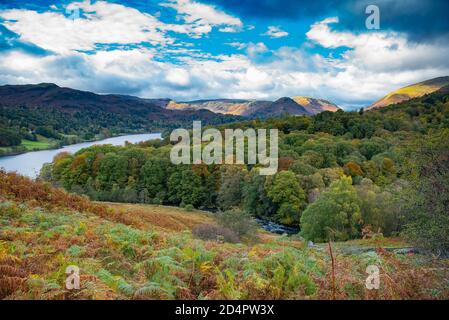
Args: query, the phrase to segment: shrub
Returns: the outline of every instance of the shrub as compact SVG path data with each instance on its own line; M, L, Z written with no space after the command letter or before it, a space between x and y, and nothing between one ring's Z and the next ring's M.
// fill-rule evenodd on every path
M201 224L194 227L192 232L194 236L200 239L205 240L218 240L222 239L227 242L234 243L240 242L238 235L231 230L223 227L210 224Z
M250 214L245 211L238 209L231 209L219 214L218 221L219 225L225 228L228 228L238 235L239 238L245 237L248 238L254 238L256 234L257 228L257 224Z
M193 205L189 204L187 204L184 209L189 212L193 211L194 209Z

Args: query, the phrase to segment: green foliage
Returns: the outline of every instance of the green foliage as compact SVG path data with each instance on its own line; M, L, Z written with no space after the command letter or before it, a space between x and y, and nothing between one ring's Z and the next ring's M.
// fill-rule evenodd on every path
M301 216L301 235L307 239L319 242L324 242L329 240L342 241L355 238L360 235L361 213L356 191L352 184L351 177L344 177L341 179L332 183L329 190L321 194L316 201L308 206Z
M21 138L20 133L19 135L16 131L9 129L0 127L0 147L4 147L20 145L22 139Z
M371 180L364 178L357 188L357 193L360 204L363 225L370 228L373 232L381 233L385 236L390 236L398 233L403 228L403 222L399 210L396 206L397 202L393 193L386 190L382 191L382 189L374 184Z
M412 181L408 188L405 188L403 194L403 200L407 205L403 207L403 211L409 220L404 233L416 246L439 255L449 256L449 144L449 130L445 130L440 132L432 132L421 140L411 151L412 166L416 167L417 175L411 177Z
M267 193L271 200L279 206L277 214L279 221L286 224L292 224L299 221L299 213L305 203L305 194L299 183L297 178L293 172L287 171L283 171L276 174L272 182L266 184Z
M221 171L221 186L217 196L217 203L220 209L227 210L240 205L241 199L243 176L244 174L239 166L224 166Z

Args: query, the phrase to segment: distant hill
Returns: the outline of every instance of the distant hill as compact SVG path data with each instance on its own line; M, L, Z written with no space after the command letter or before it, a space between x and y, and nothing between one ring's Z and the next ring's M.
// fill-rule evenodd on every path
M170 101L166 106L167 109L174 110L196 110L205 109L217 113L233 115L238 115L251 118L258 117L264 118L278 116L285 113L296 115L313 115L325 111L335 111L339 110L338 106L326 100L300 96L294 97L283 97L275 101L257 100L224 99L208 100L202 100L183 102Z
M0 86L0 107L5 108L12 108L17 107L33 109L57 111L66 113L83 112L104 112L121 116L137 117L141 120L153 120L162 121L194 119L198 119L207 120L218 116L212 112L207 110L170 110L164 107L172 100L168 99L144 99L133 96L111 94L103 95L97 94L90 92L61 87L50 83L42 83L34 85L10 85Z
M420 97L426 94L432 93L440 89L445 86L449 85L449 75L444 77L440 77L428 80L418 83L404 87L389 93L385 96L368 107L366 110L381 108L393 104L395 104L412 99L413 98Z
M322 99L313 98L304 96L297 96L291 98L297 103L302 106L309 112L313 114L317 114L322 112L325 111L330 111L335 112L341 109L335 104L326 100Z

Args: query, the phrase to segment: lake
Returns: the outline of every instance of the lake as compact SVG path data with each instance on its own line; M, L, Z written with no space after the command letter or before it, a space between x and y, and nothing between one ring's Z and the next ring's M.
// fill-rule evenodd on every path
M7 171L15 171L22 175L28 176L34 179L38 175L40 170L44 164L52 161L55 155L61 152L65 152L74 153L81 149L95 145L102 145L109 144L117 146L124 145L126 141L132 143L136 143L149 140L160 139L162 134L158 133L151 133L149 134L135 134L115 137L93 142L86 142L70 145L57 149L38 151L34 151L12 156L0 157L0 168L3 168Z

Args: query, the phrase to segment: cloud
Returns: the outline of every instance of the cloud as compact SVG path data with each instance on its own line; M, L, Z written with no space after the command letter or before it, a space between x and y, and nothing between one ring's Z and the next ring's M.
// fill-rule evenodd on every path
M331 29L331 25L339 23L338 17L330 17L312 25L310 29L306 34L308 39L326 48L333 49L343 47L349 48L344 53L339 61L335 62L336 67L350 68L350 67L377 72L396 72L404 70L418 70L426 68L447 68L449 65L447 58L449 51L449 44L445 41L437 41L433 43L417 43L409 41L405 34L396 32L375 32L357 33L346 31L336 31Z
M163 46L175 43L176 39L167 35L169 31L181 34L187 34L195 38L211 32L213 26L222 26L221 32L235 32L242 26L242 22L237 18L228 15L210 6L187 0L177 0L162 5L176 9L186 23L180 24L162 23L157 17L123 5L100 1L92 3L89 1L69 3L63 12L55 10L43 12L24 9L13 9L0 11L0 18L4 19L3 25L20 36L20 40L57 53L65 53L75 50L95 50L99 44L129 45L144 43L148 43L154 46L159 45Z
M207 33L215 26L222 26L218 31L225 32L237 32L243 25L242 21L239 18L229 15L213 6L201 3L191 0L169 0L159 5L176 10L179 16L178 17L183 20L192 27L192 30L196 31L197 34L201 34L203 30L207 30L203 33Z
M248 43L246 46L246 51L249 56L252 57L256 56L257 54L264 53L268 51L268 49L264 43L260 42L256 43Z
M62 12L52 11L44 12L22 9L13 9L0 12L0 17L6 20L2 23L10 30L18 34L21 40L32 43L44 49L60 53L66 53L73 50L94 50L97 44L131 44L147 42L153 45L163 45L175 41L164 34L164 30L169 29L152 16L141 12L135 9L116 4L99 1L92 4L88 1L75 3L67 5L68 12L76 12L81 9L83 14L80 18L71 19Z
M314 21L322 19L324 14L339 15L341 28L359 31L366 31L365 24L366 15L365 8L369 5L375 5L379 7L381 16L381 29L386 30L394 30L406 34L409 39L416 42L427 42L443 36L449 37L449 20L446 15L449 10L449 0L409 0L405 1L391 0L325 0L303 1L281 0L208 0L221 6L227 10L248 20L253 19L261 20L268 19L274 19L278 23L282 21Z
M280 38L288 36L289 34L288 32L284 31L277 26L269 26L267 31L261 35L263 35L268 36L272 38Z
M242 50L246 48L247 46L247 44L246 43L238 42L231 42L229 43L225 43L228 45L237 49L238 50Z
M344 28L345 17L335 15L311 21L303 45L276 48L255 40L251 43L246 36L213 33L201 43L197 40L186 40L186 36L201 37L215 30L225 32L249 30L240 19L213 6L189 0L176 1L171 0L162 4L169 8L159 16L122 5L102 1L73 3L68 6L69 11L80 7L80 17L72 20L63 9L32 10L28 9L10 9L0 11L0 17L4 19L0 44L0 83L20 84L27 83L52 82L65 86L102 93L119 93L150 97L168 97L181 100L220 98L276 99L282 96L307 95L324 98L347 107L365 106L388 92L401 86L438 76L449 74L449 42L443 37L424 42L411 41L407 33L388 30L372 31ZM208 51L209 40L220 41L219 46ZM178 15L179 19L167 19L166 13ZM273 35L283 31L279 28L270 30Z

